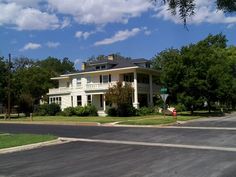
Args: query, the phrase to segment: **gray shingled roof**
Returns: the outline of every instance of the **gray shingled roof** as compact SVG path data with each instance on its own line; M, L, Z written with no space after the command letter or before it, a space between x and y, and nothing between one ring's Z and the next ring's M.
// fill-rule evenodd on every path
M109 60L107 56L104 59L92 61L84 62L88 67L84 70L77 71L77 73L89 72L93 71L97 71L96 69L96 65L100 65L107 64L111 67L108 68L102 69L99 70L115 69L131 67L139 66L136 64L143 63L149 63L152 61L143 58L135 59L126 58L119 56L114 56L116 57L112 60Z

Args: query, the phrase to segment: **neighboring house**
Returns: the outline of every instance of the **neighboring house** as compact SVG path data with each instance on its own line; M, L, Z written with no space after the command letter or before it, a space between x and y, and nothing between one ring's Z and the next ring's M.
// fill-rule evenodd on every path
M136 109L143 106L153 105L153 97L159 90L157 85L153 83L154 77L159 77L159 72L155 70L150 68L151 61L144 59L128 59L118 56L114 55L110 55L102 59L98 60L89 62L84 62L82 65L82 70L76 73L62 75L59 77L52 78L50 79L59 81L59 88L50 89L48 94L49 98L49 103L56 103L61 106L62 110L67 107L84 106L88 104L92 104L96 106L100 115L104 114L108 106L105 100L105 94L109 87L116 84L118 81L131 83L134 89L134 93L132 97L133 105Z

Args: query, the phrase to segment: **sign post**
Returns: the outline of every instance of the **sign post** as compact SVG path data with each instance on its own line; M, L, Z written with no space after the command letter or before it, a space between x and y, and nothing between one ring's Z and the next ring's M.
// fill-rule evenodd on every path
M164 119L165 117L166 103L167 98L169 95L167 92L167 88L161 88L160 92L161 94L160 95L162 99L164 102L164 109L163 107Z

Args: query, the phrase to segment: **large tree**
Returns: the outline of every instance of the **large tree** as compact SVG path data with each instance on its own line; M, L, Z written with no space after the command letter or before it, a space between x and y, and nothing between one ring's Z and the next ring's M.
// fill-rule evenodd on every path
M57 76L66 73L75 71L74 64L67 57L61 60L56 58L50 57L44 60L37 61L29 59L25 57L22 57L13 59L12 82L11 88L12 94L12 104L19 106L20 110L27 114L32 112L33 106L39 104L40 99L45 98L49 88L55 87L56 83L49 78Z
M154 58L154 68L161 69L161 78L163 85L168 86L171 96L171 101L176 103L179 102L185 105L188 109L192 111L197 108L203 106L206 101L210 111L212 103L220 101L221 103L226 102L224 103L232 102L232 98L236 95L234 91L235 83L235 55L232 54L232 50L235 52L233 48L227 49L226 40L225 36L221 34L217 35L210 35L205 39L197 43L182 47L181 50L173 49L166 50L162 52Z
M6 81L7 73L7 66L6 62L5 62L3 57L0 57L0 103L3 103L6 97L6 87L7 83L6 85L7 79Z

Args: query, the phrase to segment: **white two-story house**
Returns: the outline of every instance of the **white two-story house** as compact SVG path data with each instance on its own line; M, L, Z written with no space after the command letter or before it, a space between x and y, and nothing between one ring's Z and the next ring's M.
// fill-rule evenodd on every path
M159 77L159 72L155 70L150 68L150 61L145 59L129 59L125 58L115 55L109 55L103 59L95 61L87 62L82 63L82 70L76 73L66 74L50 79L59 81L59 87L57 88L50 89L48 94L49 98L49 103L56 103L60 105L62 109L69 107L84 106L88 104L92 104L96 106L100 115L104 115L108 106L105 99L105 94L109 87L117 83L118 81L131 83L133 88L134 88L134 92L132 96L133 106L137 108L144 106L153 105L153 95L158 93L159 88L153 81L155 77Z

